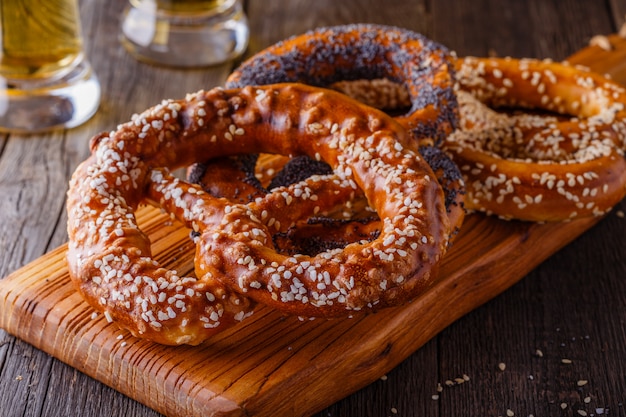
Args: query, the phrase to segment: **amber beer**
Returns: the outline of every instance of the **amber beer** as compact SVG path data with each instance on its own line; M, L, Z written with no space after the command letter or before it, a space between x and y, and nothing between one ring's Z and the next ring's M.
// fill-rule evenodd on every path
M162 10L165 10L177 13L184 13L205 12L220 8L232 2L232 0L157 0L157 7Z
M0 75L7 79L48 78L71 67L72 62L80 60L82 53L82 41L76 0L0 0L1 49L0 54Z

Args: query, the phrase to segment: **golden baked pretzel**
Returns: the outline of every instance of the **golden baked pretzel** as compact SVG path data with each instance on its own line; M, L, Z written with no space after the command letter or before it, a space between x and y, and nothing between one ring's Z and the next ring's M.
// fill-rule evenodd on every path
M468 209L481 211L508 219L513 218L532 221L558 221L605 214L626 195L626 162L623 155L626 148L626 90L611 80L582 68L555 62L526 59L466 57L458 60L456 67L460 90L458 94L461 115L460 129L446 138L443 145L460 167L466 180L467 195L465 202Z
M254 300L288 313L316 317L348 316L354 312L401 304L415 297L434 280L439 261L447 249L450 225L443 202L443 193L428 164L418 154L417 145L403 127L385 114L365 106L338 93L302 85L286 84L235 89L215 89L190 95L184 100L162 102L112 131L92 139L92 155L75 170L68 193L69 272L71 278L87 301L96 309L136 335L164 344L196 344L251 314ZM175 179L167 170L196 162L243 152L261 152L294 155L303 154L326 161L334 171L329 183L315 176L248 204L212 197L197 186ZM269 236L288 227L301 214L324 210L361 188L370 205L376 209L383 225L379 237L370 242L355 242L342 249L323 252L314 256L278 254ZM160 266L151 254L150 243L135 221L134 211L146 199L157 201L196 233L195 276L184 277Z

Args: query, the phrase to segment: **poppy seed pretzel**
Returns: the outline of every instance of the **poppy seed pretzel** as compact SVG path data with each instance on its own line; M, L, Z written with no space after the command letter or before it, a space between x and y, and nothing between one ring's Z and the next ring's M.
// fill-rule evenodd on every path
M611 80L582 68L560 63L527 59L466 57L458 60L456 65L459 85L460 128L446 139L443 146L459 166L465 178L467 194L465 202L468 209L486 212L503 218L533 221L560 221L605 214L626 195L626 161L623 156L626 145L626 89ZM520 110L515 112L497 110L502 107ZM537 114L537 110L554 114Z
M215 89L190 95L184 100L162 102L109 133L93 138L92 155L75 170L68 193L69 277L92 306L134 334L164 344L197 344L251 314L256 301L299 316L347 316L355 312L405 303L419 294L434 281L438 264L447 247L450 228L441 188L428 164L418 155L417 146L403 127L388 116L335 92L294 83L237 89ZM211 197L196 186L174 179L167 170L246 151L296 155L305 154L328 163L335 173L328 178L340 179L339 183L323 184L320 176L247 204ZM332 192L349 193L360 187L372 208L376 209L383 224L380 236L371 242L359 242L314 256L280 255L273 248L269 230L292 222L296 212L307 213L332 202ZM196 276L183 277L160 266L152 257L149 240L137 225L134 214L140 202L153 199L197 232Z
M243 87L247 85L264 85L287 82L298 82L321 87L329 87L336 83L346 81L387 79L405 86L410 102L410 108L406 114L395 117L398 121L411 130L416 138L430 138L437 143L457 127L458 119L457 103L454 91L454 63L453 56L446 47L418 33L397 27L373 24L351 24L320 28L296 35L270 46L249 58L233 71L226 83L226 87ZM402 101L402 96L385 104L391 106Z

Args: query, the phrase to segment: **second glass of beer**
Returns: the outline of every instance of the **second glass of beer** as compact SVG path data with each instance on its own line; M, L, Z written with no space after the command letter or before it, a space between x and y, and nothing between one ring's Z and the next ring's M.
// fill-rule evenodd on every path
M122 44L138 59L152 63L176 67L200 67L220 64L234 59L241 55L247 47L249 36L248 22L239 0L129 0L122 21Z

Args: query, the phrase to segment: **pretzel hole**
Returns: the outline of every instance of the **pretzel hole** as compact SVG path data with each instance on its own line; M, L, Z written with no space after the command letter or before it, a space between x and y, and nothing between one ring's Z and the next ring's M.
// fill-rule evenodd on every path
M407 114L411 108L411 100L408 89L401 83L386 78L370 79L366 79L354 80L350 81L346 80L333 83L330 88L342 93L367 105L376 108L385 112L392 117L397 117Z
M282 186L287 186L304 180L313 175L326 175L332 173L330 166L324 162L306 156L262 155L246 154L214 159L205 163L196 164L189 170L189 181L200 185L206 191L215 196L228 198L240 203L246 204ZM277 251L286 255L303 254L311 256L333 249L341 249L353 242L370 242L380 235L379 216L368 204L365 198L359 194L354 198L346 201L332 210L321 212L300 221L283 232L279 232L273 235L272 239ZM383 111L393 117L403 115L410 111L411 99L408 89L401 83L385 78L367 79L338 81L329 88L347 95L367 105Z
M313 176L331 175L333 171L329 165L322 161L317 161L306 156L293 157L267 154L245 154L214 159L191 167L188 175L189 181L199 185L210 194L217 197L224 197L246 205L282 188L302 182ZM356 192L353 197L331 208L314 212L290 225L284 230L276 231L272 236L272 241L277 252L286 255L301 254L311 256L334 249L342 249L351 243L360 242L371 242L380 235L380 224L378 215L368 204L365 198L360 192ZM193 231L191 236L198 236Z
M462 132L456 132L449 138L448 143L455 147L454 141L466 141L467 135L473 136L471 143L502 158L535 161L563 162L576 161L584 158L586 150L592 143L599 143L604 139L599 135L595 136L581 131L581 120L575 115L565 113L564 109L556 110L526 107L522 104L514 105L502 102L482 102L480 98L468 92L458 91L461 117Z

